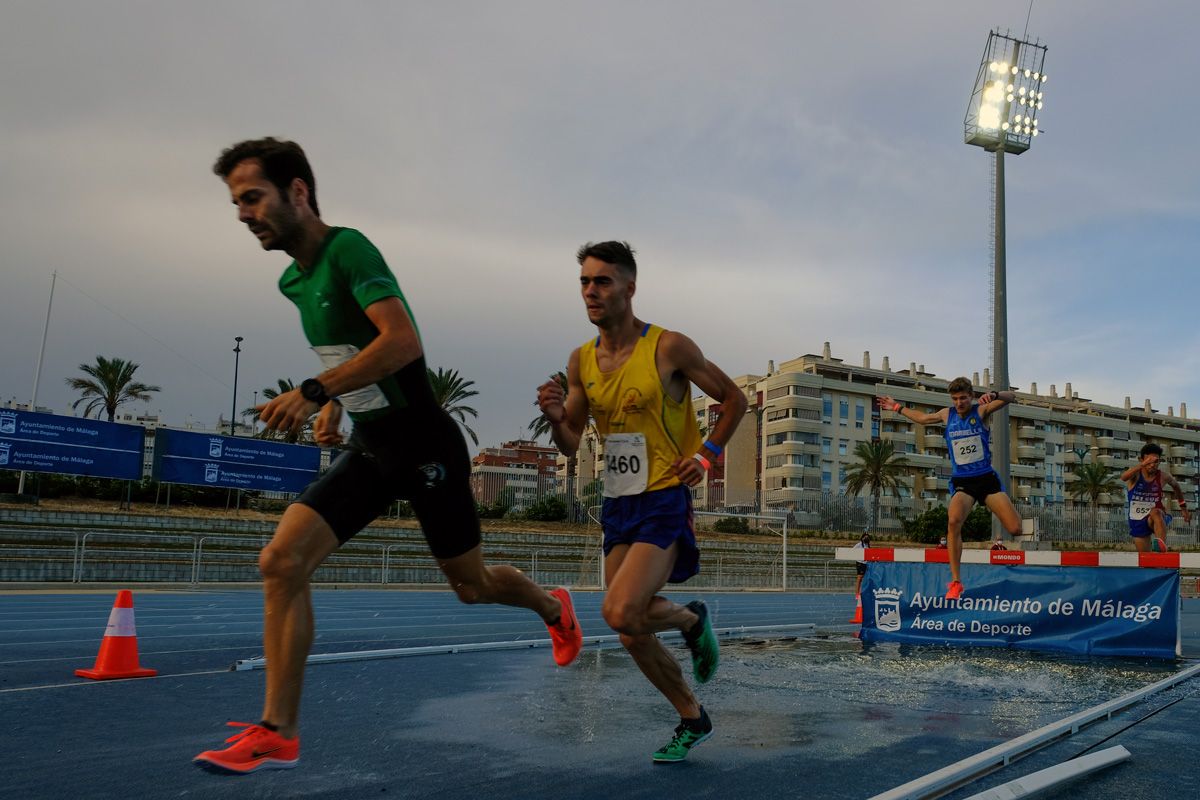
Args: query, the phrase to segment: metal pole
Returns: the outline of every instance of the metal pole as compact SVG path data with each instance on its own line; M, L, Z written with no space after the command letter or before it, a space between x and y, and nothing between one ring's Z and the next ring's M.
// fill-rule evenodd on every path
M55 270L52 274L52 281L49 299L37 365L35 371L35 375L29 411L36 412L36 401L38 390L48 332L57 273ZM21 470L19 478L18 495L23 494L25 481L25 471Z
M993 385L997 391L1009 390L1006 277L1004 150L1003 139L995 152L995 222L993 338ZM992 463L1006 491L1012 492L1010 482L1010 466L1011 462L1009 416L1008 409L1003 409L992 417ZM998 519L993 518L993 534L1003 536Z
M236 399L240 354L240 344L244 338L240 336L236 336L235 339L236 344L233 350L235 353L235 374L233 388L233 396L230 426L230 436L236 436L236 407L237 403Z
M788 586L788 525L786 516L783 522L783 543L782 566L782 590L787 592Z

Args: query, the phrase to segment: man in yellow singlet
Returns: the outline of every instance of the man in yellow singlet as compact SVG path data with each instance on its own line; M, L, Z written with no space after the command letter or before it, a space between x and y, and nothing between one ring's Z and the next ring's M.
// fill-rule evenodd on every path
M681 583L699 572L699 555L694 534L690 487L700 483L745 414L746 400L740 389L686 336L647 323L635 317L631 304L636 286L636 263L630 246L619 241L585 245L578 251L581 291L589 320L600 334L570 353L566 391L552 379L538 388L538 404L551 427L552 438L564 455L574 455L590 415L602 439L605 464L602 520L607 591L601 612L648 680L670 701L682 718L670 742L652 755L655 763L682 762L691 748L713 735L712 722L685 680L680 665L654 634L673 629L681 631L691 652L694 676L700 684L709 681L717 669L719 652L705 603L699 600L681 606L658 594L667 582ZM720 415L708 440L702 443L691 401L691 383L720 402Z

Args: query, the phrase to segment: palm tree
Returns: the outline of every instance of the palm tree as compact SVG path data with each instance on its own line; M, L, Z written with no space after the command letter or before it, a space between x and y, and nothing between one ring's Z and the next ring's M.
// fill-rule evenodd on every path
M280 439L288 443L295 443L299 441L311 441L311 422L307 422L298 433L289 432L285 434L275 431L264 429L256 434L256 438L271 439ZM266 387L259 392L265 402L297 388L291 379L277 379L277 387ZM253 406L245 409L241 412L242 417L251 416L253 424L260 421L261 415L257 407Z
M465 420L467 416L477 417L478 413L474 408L461 404L466 400L480 393L470 388L475 382L461 378L456 370L444 370L439 367L436 372L431 368L427 368L428 378L435 398L441 407L451 416L455 416L477 446L479 442L478 437Z
M904 455L896 456L892 441L875 440L858 442L853 453L858 458L858 462L847 469L845 487L848 492L857 495L868 489L873 497L871 525L872 530L876 529L881 494L886 488L896 492L901 484L900 480L907 471Z
M151 393L161 391L161 387L144 384L133 380L134 374L140 365L120 358L107 358L97 355L95 365L80 364L78 368L91 378L66 378L67 386L81 393L81 397L72 404L73 410L86 403L82 416L87 417L94 409L98 419L100 410L106 412L108 421L113 421L117 409L121 404L131 401L149 402Z
M1090 501L1094 529L1098 513L1098 499L1103 494L1120 492L1123 488L1122 484L1117 480L1115 471L1103 464L1094 462L1082 464L1074 471L1075 480L1069 485L1068 492L1076 501L1086 499Z

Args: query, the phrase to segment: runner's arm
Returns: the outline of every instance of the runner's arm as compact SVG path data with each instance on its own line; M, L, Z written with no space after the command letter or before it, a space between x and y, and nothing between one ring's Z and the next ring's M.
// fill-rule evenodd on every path
M422 357L420 339L403 303L398 297L387 297L370 304L364 311L379 333L365 348L348 361L320 374L317 378L330 398L373 384ZM284 393L260 406L260 419L268 429L299 432L307 420L320 409L318 404L303 397L298 388Z
M669 363L691 383L721 404L719 414L707 440L723 450L744 416L748 404L744 394L718 366L707 360L699 348L691 339L677 332L664 332L661 343ZM709 459L717 458L718 453L703 446L702 454Z
M718 366L707 360L699 348L692 340L680 333L669 331L663 333L660 343L661 352L668 365L706 394L719 402L719 415L706 441L697 453L682 453L673 465L676 476L687 485L694 486L702 481L706 472L733 435L747 408L747 401L744 394ZM690 386L685 386L685 392L690 391Z
M978 399L979 407L979 411L981 419L985 419L993 413L1001 409L1016 399L1015 393L1008 391L1002 391L998 392L987 392Z
M364 349L349 360L317 376L329 397L335 397L376 383L420 358L423 354L420 340L415 327L402 301L397 297L386 297L367 306L365 314L380 333Z
M1182 488L1176 479L1166 472L1162 472L1163 481L1169 485L1172 489L1177 503L1186 522L1190 524L1191 519L1191 515L1188 509Z
M587 397L579 376L579 366L580 352L578 348L569 357L567 372L567 389L565 393L557 381L550 380L538 388L538 404L549 424L552 439L563 454L569 457L576 455L588 415Z
M880 408L892 411L915 423L925 425L946 424L948 409L942 409L937 412L931 413L920 412L914 409L907 408L891 397L886 395L876 397Z

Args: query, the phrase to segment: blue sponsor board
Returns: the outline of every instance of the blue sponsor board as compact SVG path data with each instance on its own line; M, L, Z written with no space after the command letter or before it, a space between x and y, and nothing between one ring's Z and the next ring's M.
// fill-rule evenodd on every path
M35 412L0 409L0 469L55 473L130 480L141 480L143 472L144 428L139 426Z
M1109 656L1147 656L1174 659L1180 652L1180 578L1177 570L1142 568L1008 566L962 565L962 576L966 591L957 601L945 598L949 569L943 564L871 562L862 584L863 640L970 646L997 646Z
M218 487L295 493L301 491L316 478L320 463L320 449L316 447L185 431L158 429L155 441L154 478L164 482Z

